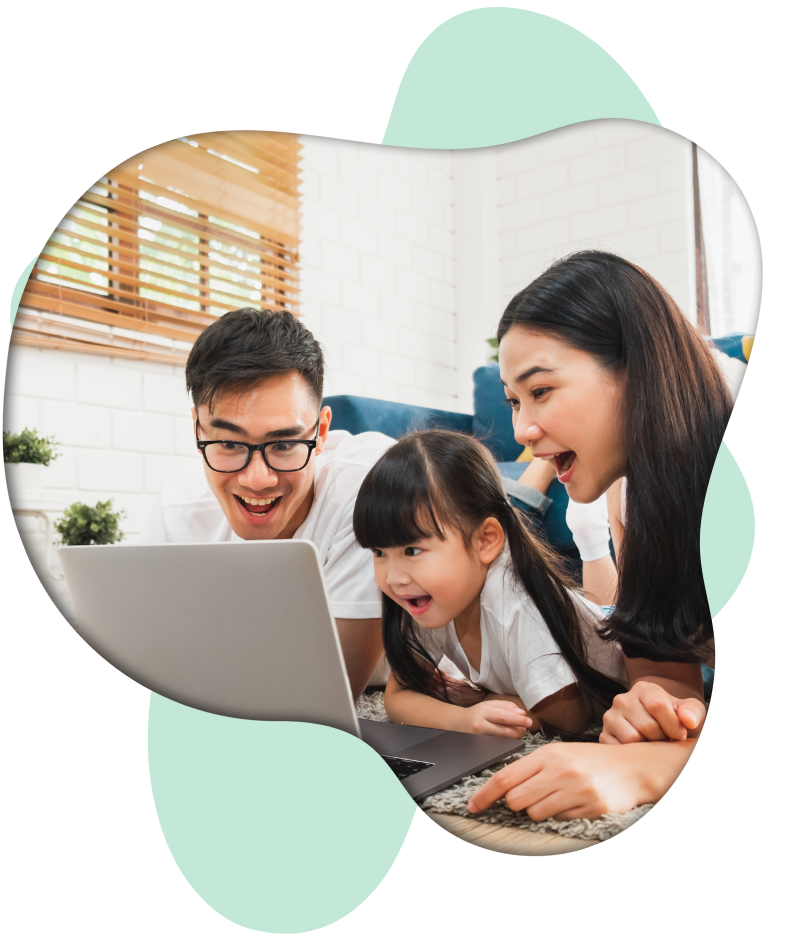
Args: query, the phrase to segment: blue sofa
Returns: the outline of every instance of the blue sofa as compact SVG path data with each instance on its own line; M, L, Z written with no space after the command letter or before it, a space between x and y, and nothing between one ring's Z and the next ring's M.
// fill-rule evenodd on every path
M582 566L577 549L565 521L568 498L565 487L554 479L546 495L516 482L527 464L517 461L525 449L514 440L511 411L504 400L497 362L492 362L474 371L474 414L470 415L355 396L340 395L327 397L323 403L331 406L333 414L332 427L347 430L352 433L374 430L398 438L413 430L425 428L445 428L473 434L491 450L499 466L507 493L515 506L523 511L534 526L543 532L550 543L566 560L568 568L579 577ZM749 359L753 336L738 333L708 340L726 355L746 363Z

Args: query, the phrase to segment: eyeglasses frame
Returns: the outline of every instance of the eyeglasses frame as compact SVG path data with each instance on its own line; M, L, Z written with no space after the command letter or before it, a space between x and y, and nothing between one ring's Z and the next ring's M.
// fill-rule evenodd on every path
M197 435L199 427L199 419L195 419L195 435L197 447L201 453L206 464L212 472L225 473L236 473L241 472L247 468L251 462L254 452L259 451L267 467L274 473L284 473L299 472L307 466L317 445L320 428L320 417L318 414L315 437L311 439L282 439L269 441L259 444L252 444L244 441L224 440L218 440L202 441ZM226 443L244 445L248 450L248 457L244 466L235 470L216 470L208 462L205 449L209 444ZM265 450L268 446L283 443L292 443L305 444L308 448L308 455L306 461L300 468L289 470L284 470L273 467L266 457Z

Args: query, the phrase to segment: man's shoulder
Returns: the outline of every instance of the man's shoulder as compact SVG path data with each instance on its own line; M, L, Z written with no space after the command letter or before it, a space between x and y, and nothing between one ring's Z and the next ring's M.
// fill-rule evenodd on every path
M363 432L355 435L343 430L329 431L325 449L322 454L326 467L333 466L337 469L341 467L370 469L385 452L395 443L394 439L376 431Z

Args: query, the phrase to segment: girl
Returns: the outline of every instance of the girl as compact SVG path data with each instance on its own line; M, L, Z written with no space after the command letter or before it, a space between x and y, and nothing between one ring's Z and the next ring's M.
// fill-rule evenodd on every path
M400 440L379 459L361 485L354 509L354 530L359 544L373 551L376 580L382 592L384 647L392 670L385 694L386 712L394 722L519 738L527 729L548 725L573 734L581 731L608 706L624 680L620 650L598 638L599 612L576 593L571 593L552 553L530 533L503 491L497 467L487 449L470 437L452 431L433 430L413 433ZM469 681L482 688L471 706L437 667L445 655Z
M607 492L618 570L605 555L584 560L584 585L596 574L597 597L606 592L612 574L616 607L602 632L623 649L630 691L618 698L606 716L601 745L544 747L537 760L522 759L479 791L470 808L478 811L505 794L510 806L543 817L545 791L553 792L548 809L564 818L602 811L622 811L660 797L676 778L693 748L688 733L697 731L704 717L701 666L712 650L712 624L702 577L700 554L700 524L705 492L732 406L729 392L709 346L662 287L642 269L612 254L588 250L559 261L511 300L499 324L501 376L512 408L516 440L530 446L535 456L551 462L573 501L590 504ZM604 743L631 744L626 748L608 748Z

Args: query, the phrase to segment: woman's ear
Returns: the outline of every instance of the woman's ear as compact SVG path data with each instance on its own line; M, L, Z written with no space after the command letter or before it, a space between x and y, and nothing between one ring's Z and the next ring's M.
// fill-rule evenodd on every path
M478 528L474 536L474 542L479 554L480 561L485 564L491 564L502 550L505 542L505 537L503 529L499 521L493 517L488 517Z

